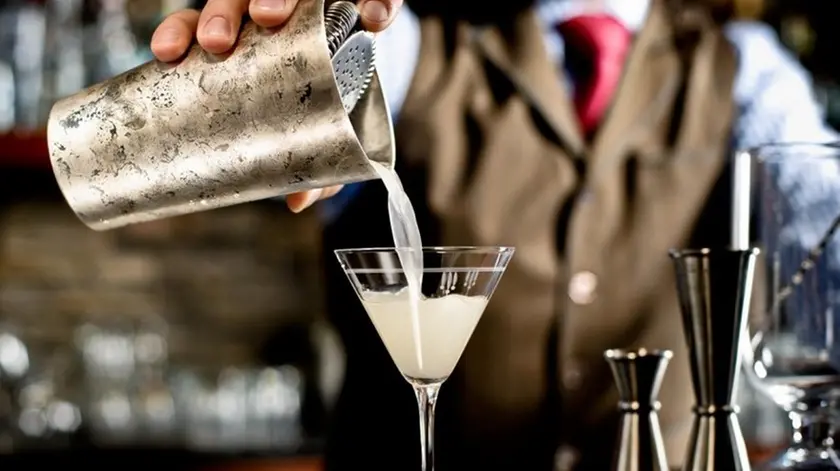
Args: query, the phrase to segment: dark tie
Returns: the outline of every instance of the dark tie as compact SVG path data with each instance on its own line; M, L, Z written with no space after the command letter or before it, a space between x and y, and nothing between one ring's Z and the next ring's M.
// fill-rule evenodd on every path
M630 47L632 35L619 21L608 15L585 15L571 19L560 24L558 28L564 39L567 59L567 65L571 65L576 76L575 89L575 106L584 133L589 136L596 130L604 113L609 106L620 80L626 57Z

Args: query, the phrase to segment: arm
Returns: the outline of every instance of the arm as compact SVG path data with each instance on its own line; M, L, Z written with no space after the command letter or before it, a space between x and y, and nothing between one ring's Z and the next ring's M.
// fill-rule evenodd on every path
M421 40L419 18L405 5L394 21L391 27L378 35L376 42L376 58L377 68L385 95L392 113L392 118L396 121L410 86L419 58ZM341 191L331 198L324 200L321 204L319 209L324 220L328 223L332 222L358 193L367 182L345 186Z
M738 52L740 61L739 72L735 82L734 92L738 113L733 136L736 150L772 143L826 143L840 140L838 134L826 124L821 110L815 99L809 74L784 48L771 28L763 24L750 22L735 22L727 26L726 33ZM813 171L815 167L792 164L780 166L776 177L791 207L791 230L807 250L813 248L840 210L840 164L827 160L825 170L818 173Z

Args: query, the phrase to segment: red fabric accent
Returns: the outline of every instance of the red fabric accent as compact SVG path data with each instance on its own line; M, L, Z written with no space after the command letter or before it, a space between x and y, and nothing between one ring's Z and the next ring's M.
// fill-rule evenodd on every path
M563 36L567 51L572 50L588 60L590 67L589 74L582 77L576 84L575 107L584 132L589 135L597 128L604 113L609 106L620 81L626 57L629 51L633 35L626 27L610 15L584 15L568 20L557 26Z

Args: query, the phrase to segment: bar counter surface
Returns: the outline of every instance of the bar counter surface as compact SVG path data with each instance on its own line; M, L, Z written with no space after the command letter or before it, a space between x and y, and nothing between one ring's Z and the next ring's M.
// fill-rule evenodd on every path
M316 454L303 454L298 456L278 457L265 456L265 457L228 454L196 453L177 450L145 449L132 449L128 450L84 450L60 452L28 452L12 455L0 456L0 469L30 469L26 467L58 465L62 467L77 466L125 468L126 466L151 467L162 469L184 471L322 471L324 467L322 458ZM779 449L756 450L752 448L750 455L751 462L755 465L772 457Z
M147 449L137 448L132 449L97 450L87 449L60 451L30 451L0 456L0 469L30 469L35 466L55 466L62 467L83 466L101 469L119 469L127 467L169 469L185 471L321 471L323 468L320 456L304 454L297 456L254 456L217 453L198 453L179 450Z

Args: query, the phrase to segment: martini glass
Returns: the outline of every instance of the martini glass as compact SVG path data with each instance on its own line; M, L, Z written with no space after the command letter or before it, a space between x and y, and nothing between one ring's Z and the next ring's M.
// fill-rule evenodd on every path
M335 254L396 366L406 380L413 388L417 399L420 422L421 463L423 471L434 471L434 416L439 390L457 364L489 300L496 288L514 252L512 247L433 247L422 249L423 267L419 302L414 303L409 293L407 279L401 267L399 254L410 253L411 249L378 248L337 250Z

